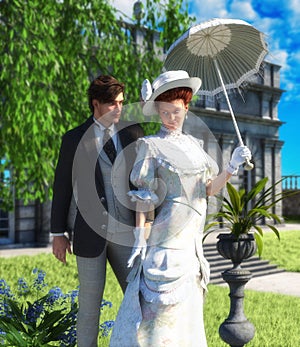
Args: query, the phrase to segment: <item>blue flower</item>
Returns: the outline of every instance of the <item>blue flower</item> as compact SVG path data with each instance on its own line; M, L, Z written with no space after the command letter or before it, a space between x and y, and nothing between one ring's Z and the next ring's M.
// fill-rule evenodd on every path
M101 310L102 309L106 306L109 306L111 308L112 307L112 303L108 301L107 301L104 299L103 298L100 306Z
M74 347L76 344L76 324L78 308L78 289L72 291L68 293L64 294L59 287L53 287L45 295L45 288L47 285L45 282L45 272L36 268L31 273L35 276L30 285L28 285L24 278L18 278L17 295L12 292L9 286L4 279L0 279L0 345L14 345L15 341L15 334L19 334L17 338L22 339L26 336L26 342L28 346L37 345L45 345L52 341L62 347ZM104 337L108 335L114 323L113 321L107 321L99 325L99 330ZM101 310L106 306L111 307L112 303L103 299L100 305ZM13 335L7 333L12 330L16 331Z
M0 295L2 295L8 297L8 298L12 296L11 289L10 291L10 286L8 285L4 279L0 279Z
M10 312L9 307L7 303L7 299L13 298L13 295L9 286L4 279L0 279L0 317L3 316L9 316L10 314Z
M71 299L71 304L73 305L77 299L78 298L79 290L73 290L73 292L72 290L70 294L69 292L69 295Z
M99 330L101 334L101 336L108 336L111 329L112 329L114 325L114 321L105 321L104 323L100 324Z
M48 285L44 282L44 281L46 273L43 271L36 268L33 270L33 274L37 274L37 275L33 283L33 287L37 290L41 290Z
M35 304L29 306L27 310L26 308L24 312L25 314L25 321L28 323L32 323L36 322L39 317L40 319L40 317L44 311L44 306L38 302L33 303Z
M24 295L30 292L30 289L27 283L23 278L19 278L18 281L18 285L17 289L18 293L19 296Z
M0 329L0 345L4 345L5 343L5 341L3 337L7 334L6 333Z
M4 317L10 317L13 315L11 315L9 306L7 302L7 300L4 300L0 302L0 318L1 316Z
M48 296L46 302L51 305L52 305L58 300L64 297L64 295L62 291L59 287L55 287L51 289L50 289L48 293Z
M60 347L66 347L73 346L76 344L77 338L76 332L76 328L75 323L72 327L61 336L60 337Z

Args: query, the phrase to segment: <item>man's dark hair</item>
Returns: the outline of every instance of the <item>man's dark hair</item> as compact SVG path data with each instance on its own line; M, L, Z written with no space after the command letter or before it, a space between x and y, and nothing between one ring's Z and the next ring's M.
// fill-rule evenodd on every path
M108 75L100 75L92 81L87 91L89 103L89 107L92 113L94 112L94 108L92 102L95 99L102 103L108 103L114 101L119 94L124 92L124 84L120 82L112 76Z

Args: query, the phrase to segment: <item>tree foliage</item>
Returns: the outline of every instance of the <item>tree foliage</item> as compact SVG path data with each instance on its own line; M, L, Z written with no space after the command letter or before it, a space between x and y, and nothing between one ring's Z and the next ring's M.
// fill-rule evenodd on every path
M139 98L139 88L144 78L152 79L161 71L163 51L190 26L193 20L188 14L182 0L170 0L162 4L157 0L147 1L144 10L144 16L139 22L131 23L123 17L105 0L65 0L61 1L31 0L0 0L0 126L0 199L3 207L12 207L13 199L21 199L25 202L37 199L42 202L51 197L51 190L61 137L65 131L81 123L89 114L86 91L91 79L100 73L112 74L125 83L127 102L137 102ZM136 30L143 32L145 37L142 47L135 43Z

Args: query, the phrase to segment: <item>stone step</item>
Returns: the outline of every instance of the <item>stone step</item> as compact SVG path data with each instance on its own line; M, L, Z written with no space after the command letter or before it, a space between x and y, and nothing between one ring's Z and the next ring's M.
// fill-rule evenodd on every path
M224 259L218 252L216 248L216 244L205 244L204 242L203 248L205 257L208 261L210 265L211 276L210 277L210 283L215 284L224 284L225 282L222 277L221 273L232 268L232 262L228 259ZM256 277L268 275L276 273L284 272L285 270L278 268L278 266L269 263L269 261L260 259L257 255L250 258L245 260L244 260L241 266L242 268L251 272L253 277Z
M256 278L262 276L267 276L272 274L276 274L282 272L286 271L285 270L277 268L275 268L267 271L267 273L264 269L262 272L253 272L251 271L253 278L255 277ZM209 284L226 284L226 283L223 279L221 273L211 273L210 280Z
M243 269L248 270L251 272L263 271L265 268L265 271L272 269L277 268L277 266L273 264L271 264L264 262L263 261L261 265L259 262L247 262L249 263L243 262L241 266ZM211 265L211 272L222 272L232 268L233 267L232 263L227 263L229 264L221 264L223 265L217 264L212 267Z
M227 259L225 259L218 254L216 254L212 256L207 256L207 255L204 251L205 257L206 259L215 266L227 266L232 264L231 260ZM253 256L253 257L244 260L243 263L244 266L255 266L256 264L263 265L268 265L270 261L261 259L258 257Z

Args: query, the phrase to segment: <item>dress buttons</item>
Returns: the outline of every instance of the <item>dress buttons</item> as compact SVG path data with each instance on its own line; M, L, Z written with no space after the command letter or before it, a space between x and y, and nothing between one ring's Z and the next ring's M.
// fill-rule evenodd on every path
M100 200L101 202L105 202L106 198L105 200L105 197L101 197Z
M107 225L103 224L102 226L101 224L101 230L106 230L107 229Z
M108 212L107 211L103 211L102 215L105 216L109 215L108 214Z

